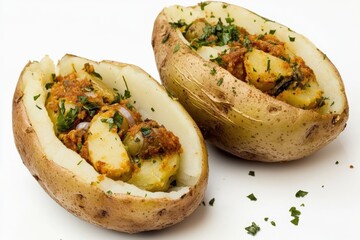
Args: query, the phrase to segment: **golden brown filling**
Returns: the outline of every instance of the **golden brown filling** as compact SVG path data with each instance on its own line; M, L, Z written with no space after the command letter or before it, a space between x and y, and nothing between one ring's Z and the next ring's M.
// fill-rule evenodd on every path
M140 114L130 102L131 93L127 88L122 95L115 89L109 89L102 81L101 75L97 73L92 65L85 64L83 70L73 72L65 76L54 76L53 83L46 85L48 96L46 102L46 107L54 126L55 133L65 146L78 153L100 173L116 180L127 181L144 189L152 191L166 191L176 178L176 173L179 166L181 147L178 137L154 120L147 119L143 120Z
M301 57L297 56L287 49L286 43L279 40L275 34L277 30L271 30L267 33L258 35L249 33L243 28L233 24L234 19L228 17L225 24L219 17L218 23L210 23L203 19L198 19L189 24L181 20L174 23L170 23L174 28L179 28L194 50L198 51L205 47L213 47L220 50L215 54L210 51L209 59L228 71L237 78L252 85L263 92L278 99L296 107L307 109L320 109L325 103L325 99L316 79L314 72L304 61ZM214 76L214 71L210 73ZM296 39L290 39L291 42Z

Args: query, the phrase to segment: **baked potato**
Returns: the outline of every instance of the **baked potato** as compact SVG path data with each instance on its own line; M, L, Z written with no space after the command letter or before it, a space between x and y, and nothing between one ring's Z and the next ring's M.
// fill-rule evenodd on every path
M207 151L200 131L192 119L178 102L170 98L164 88L142 69L133 65L109 61L97 62L71 55L65 55L56 66L47 55L39 62L29 62L22 71L13 98L13 130L16 146L24 163L33 176L50 196L63 207L75 215L87 221L105 228L130 233L160 229L176 224L192 213L202 201L207 184L208 174Z
M258 15L241 7L220 2L203 2L195 6L185 7L176 5L165 8L161 11L155 20L152 37L152 44L157 66L161 80L169 93L179 100L198 124L205 138L216 146L243 159L270 162L289 161L306 157L335 139L344 130L348 118L349 110L345 89L340 74L325 54L306 38L285 26Z

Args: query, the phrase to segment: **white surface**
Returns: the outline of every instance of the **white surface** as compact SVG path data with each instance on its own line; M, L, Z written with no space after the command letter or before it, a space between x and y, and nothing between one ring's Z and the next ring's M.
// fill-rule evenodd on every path
M0 92L0 124L1 128L0 141L0 239L61 239L65 240L94 239L221 239L359 239L358 228L360 221L360 126L360 109L356 104L360 104L359 63L360 49L359 45L360 17L357 1L321 1L307 0L295 2L280 0L265 1L257 0L233 1L261 15L286 25L311 39L334 63L343 77L350 105L350 117L346 130L331 144L306 159L290 163L268 164L247 162L228 155L209 146L210 177L205 199L206 206L200 206L196 212L180 224L162 231L130 235L102 229L87 223L75 217L56 204L41 188L22 163L14 144L11 126L11 112L12 96L20 71L29 60L40 60L45 53L57 60L67 52L95 60L109 59L138 65L158 80L151 44L151 35L154 19L163 7L180 2L184 5L194 5L198 1L118 1L114 0L98 1L92 0L40 1L0 0L0 66L1 71ZM289 209L293 205L302 212L298 226L291 225ZM261 226L261 231L254 237L247 234L244 228L254 222ZM307 196L299 199L293 195L300 189L310 192ZM245 197L252 192L259 199L255 202ZM216 198L213 207L208 204L211 198ZM255 171L255 178L248 175L250 170ZM276 221L275 228L269 222ZM270 218L268 222L264 221L265 216Z

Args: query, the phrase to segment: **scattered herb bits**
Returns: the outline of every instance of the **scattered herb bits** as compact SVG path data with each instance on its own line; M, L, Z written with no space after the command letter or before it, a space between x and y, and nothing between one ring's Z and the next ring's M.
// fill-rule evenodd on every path
M249 226L244 228L246 229L244 230L246 230L248 234L255 236L261 229L260 226L258 226L255 222L251 222L253 223Z
M252 201L257 201L257 199L253 193L250 194L246 197Z
M302 190L298 190L300 191L296 192L295 196L298 198L303 197L304 197L309 193L307 192Z

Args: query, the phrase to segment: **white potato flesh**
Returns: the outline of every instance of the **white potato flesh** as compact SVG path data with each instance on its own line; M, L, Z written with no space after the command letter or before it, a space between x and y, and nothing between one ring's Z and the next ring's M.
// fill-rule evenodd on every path
M253 49L245 54L244 64L247 75L247 79L246 80L257 88L263 91L267 91L275 87L277 80L281 77L291 77L293 72L289 63L279 58L275 57L270 54L256 49Z
M130 159L126 150L120 138L116 132L109 130L109 124L101 120L107 118L104 113L95 115L90 124L89 131L88 140L87 138L88 144L89 154L90 160L97 171L113 179L121 179L128 180L126 179L131 173L131 164Z
M143 160L139 160L139 167L134 172L131 179L128 182L133 184L143 189L150 191L159 191L167 189L175 178L176 173L179 167L180 161L180 155L176 153L175 154L167 155L163 157L157 156L147 159Z
M135 66L124 64L115 65L105 61L98 63L85 59L69 55L66 55L61 59L56 68L50 58L46 56L39 62L33 62L25 71L23 75L24 93L23 99L29 119L37 135L43 151L49 158L60 166L69 170L89 184L95 184L105 192L110 191L115 194L119 193L152 198L163 198L178 199L189 191L189 187L195 185L199 179L202 171L202 161L205 153L202 148L202 144L193 122L176 101L170 99L163 87L154 80L149 81L150 76ZM121 90L126 90L125 79L132 96L131 101L144 118L149 118L158 122L178 136L182 147L181 160L177 176L177 186L169 189L168 192L152 192L140 189L134 185L118 180L118 181L108 178L101 179L101 175L77 153L69 149L56 137L53 124L45 108L46 94L45 84L52 81L52 74L65 76L75 69L82 69L85 63L93 64L96 70L102 77L105 84L111 89L115 88ZM38 95L40 96L35 100L33 98Z

